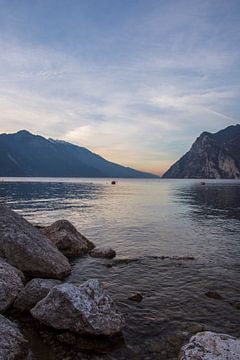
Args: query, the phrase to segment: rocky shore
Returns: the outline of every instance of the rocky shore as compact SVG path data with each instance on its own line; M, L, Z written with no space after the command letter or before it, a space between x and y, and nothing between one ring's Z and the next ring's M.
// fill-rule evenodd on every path
M59 220L47 227L37 226L32 225L22 217L1 203L0 205L0 360L37 360L31 352L31 347L27 340L24 331L17 325L22 322L27 323L29 328L34 328L38 336L47 340L56 355L56 359L68 360L82 358L78 351L105 353L109 345L116 346L125 340L122 333L126 321L113 300L104 287L97 279L89 279L82 283L70 283L67 278L71 272L71 267L69 259L88 254L93 257L112 259L116 256L115 251L107 246L99 248L81 234L77 230L68 220ZM195 359L204 360L231 360L240 359L240 340L224 334L218 334L208 331L197 332L191 339L186 339L179 354L179 360L191 360ZM141 293L133 293L128 299L140 303L143 297ZM111 266L117 264L117 259Z

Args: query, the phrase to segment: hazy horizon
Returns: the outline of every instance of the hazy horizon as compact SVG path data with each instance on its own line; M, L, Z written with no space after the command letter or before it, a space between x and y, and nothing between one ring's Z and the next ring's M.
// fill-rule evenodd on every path
M240 68L240 50L238 46L240 38L240 26L239 22L240 4L238 0L206 0L200 1L178 0L124 0L120 1L108 0L68 0L30 1L0 0L0 44L1 48L0 63L0 132L12 133L24 129L43 136L67 141L85 147L111 161L140 170L160 175L187 151L198 135L204 131L214 132L239 122Z

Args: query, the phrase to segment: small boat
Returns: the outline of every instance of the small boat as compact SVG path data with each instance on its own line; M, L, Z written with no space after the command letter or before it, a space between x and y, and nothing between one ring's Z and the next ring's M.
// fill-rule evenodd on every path
M205 182L201 182L201 185L206 185L206 183Z

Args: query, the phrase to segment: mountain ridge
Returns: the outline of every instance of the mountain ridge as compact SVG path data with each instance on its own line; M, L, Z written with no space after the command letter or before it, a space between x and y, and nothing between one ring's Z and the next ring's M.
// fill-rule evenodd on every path
M240 178L240 125L236 124L220 130L216 133L212 133L205 131L198 137L192 145L189 151L186 153L177 161L163 174L162 178L210 178L215 179L215 178L238 179Z
M9 134L4 133L0 135L0 176L4 177L11 176L24 176L29 177L33 176L46 177L89 177L144 178L158 178L158 175L140 171L108 161L99 155L92 152L86 148L60 140L48 139L40 135L35 135L26 130L21 130L15 133Z

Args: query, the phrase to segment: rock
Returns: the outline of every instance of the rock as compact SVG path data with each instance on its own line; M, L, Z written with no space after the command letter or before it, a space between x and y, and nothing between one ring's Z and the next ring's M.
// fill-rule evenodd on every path
M210 298L219 300L223 299L222 296L215 291L209 291L205 293L206 296Z
M19 270L8 264L7 262L0 258L0 312L3 312L9 308L12 304L19 293L24 287L22 280L24 277Z
M73 284L67 283L53 287L45 298L38 303L36 305L31 311L32 316L44 324L52 327L56 329L69 330L73 332L81 334L104 335L110 336L120 332L124 324L123 316L119 313L112 299L100 285L99 281L95 279L91 279L79 286Z
M39 231L43 234L47 236L50 241L67 257L76 257L89 252L95 245L85 237L77 231L75 227L67 220L58 220L51 225L46 227L38 227Z
M28 351L28 343L23 336L16 325L12 322L0 314L0 360L21 360L26 358Z
M143 298L142 294L140 292L136 292L134 293L130 296L128 298L129 300L137 302L141 302Z
M59 280L51 279L46 279L36 278L27 283L27 285L22 290L19 294L14 303L14 307L21 311L27 311L31 309L41 300L45 297L46 297L49 292L55 285L59 285L61 283Z
M198 333L192 337L187 345L183 346L180 352L178 359L181 360L240 360L240 340L225 334L219 334L208 331Z
M92 250L90 254L92 257L101 258L109 258L111 259L115 257L116 256L116 252L110 247L106 247L108 246L104 247L97 247Z
M71 270L69 262L48 239L33 226L22 217L4 205L0 203L0 253L11 265L15 266L29 276L34 277L45 277L61 279L70 274Z

